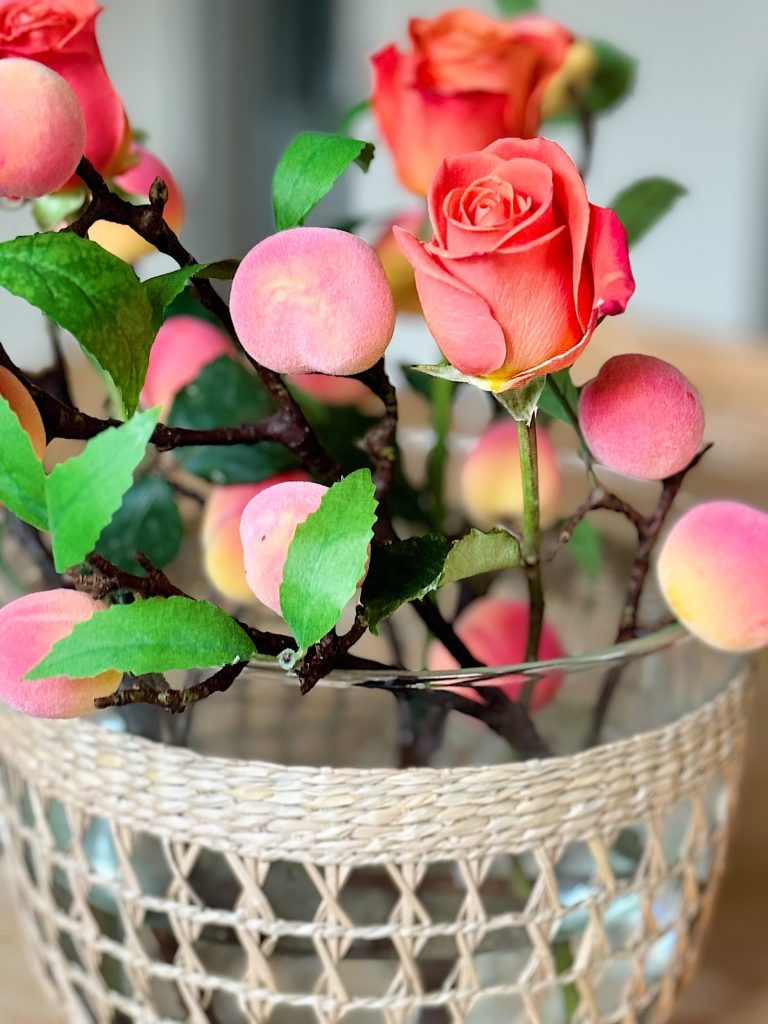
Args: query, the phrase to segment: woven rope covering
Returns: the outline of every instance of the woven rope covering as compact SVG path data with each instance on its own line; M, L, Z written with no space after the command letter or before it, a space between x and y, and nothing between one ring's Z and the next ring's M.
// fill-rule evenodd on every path
M70 1021L103 1024L515 1024L610 1024L658 1024L668 1019L679 987L694 964L722 869L742 760L745 728L745 682L739 678L720 696L666 728L574 756L483 768L387 770L310 769L212 758L101 729L86 721L63 723L23 720L7 710L0 711L0 754L4 777L4 816L15 888L40 963Z

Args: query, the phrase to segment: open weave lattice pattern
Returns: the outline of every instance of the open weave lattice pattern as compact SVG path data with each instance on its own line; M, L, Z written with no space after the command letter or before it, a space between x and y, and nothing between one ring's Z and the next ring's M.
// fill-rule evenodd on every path
M681 982L694 963L722 867L742 758L745 686L741 679L715 700L669 727L571 757L474 769L392 771L300 768L211 758L89 725L22 720L9 711L0 712L0 757L4 764L5 817L15 886L39 960L71 1022L158 1024L440 1024L495 1024L564 1022L567 1004L575 1024L633 1024L667 1021Z

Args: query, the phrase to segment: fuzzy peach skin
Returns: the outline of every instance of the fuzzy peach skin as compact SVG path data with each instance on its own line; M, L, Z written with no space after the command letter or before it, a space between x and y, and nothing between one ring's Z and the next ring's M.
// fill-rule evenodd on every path
M197 317L186 315L179 315L168 318L160 328L151 348L147 373L140 397L143 408L149 408L159 404L162 408L162 415L167 414L177 393L195 380L204 367L222 356L234 355L234 351L230 340L224 332L212 324Z
M556 143L541 139L502 139L484 150L446 160L440 166L430 187L429 210L435 237L427 244L397 228L393 229L403 252L415 268L416 283L427 324L448 361L481 388L499 393L572 364L587 345L600 318L622 312L634 290L624 227L613 212L589 203L583 181L569 156Z
M690 632L712 647L735 652L754 651L768 644L768 512L733 501L712 501L695 506L683 515L670 531L659 554L657 570L661 590L670 609Z
M29 436L35 453L41 460L44 456L47 442L46 434L42 419L35 403L28 391L15 375L5 368L0 367L0 395L6 400L17 417L21 425Z
M541 118L541 104L550 79L565 62L572 36L560 23L531 15L499 22L476 11L460 8L431 19L415 18L409 24L411 49L403 54L392 44L373 55L373 108L382 135L392 153L399 179L407 189L424 196L442 159L477 150L504 136L531 137L537 134Z
M519 518L523 512L523 496L522 477L516 424L510 419L494 423L477 441L464 460L460 474L460 488L464 507L471 522L475 525L485 528ZM556 520L561 489L561 481L556 452L547 432L539 426L537 433L540 514L542 526L546 528Z
M458 636L477 659L490 666L524 663L528 631L529 609L526 603L506 598L484 597L473 602L457 617L454 627ZM554 699L562 684L562 672L552 672L537 679L533 693L532 708L538 710ZM455 660L439 641L432 641L427 652L427 667L432 670L450 670L459 666ZM541 660L563 657L564 652L554 629L545 621L538 654ZM499 686L510 699L518 700L526 681L525 676L507 675L482 685ZM481 703L483 697L475 689L463 687L451 687L451 691Z
M343 376L357 373L372 367L383 355L393 334L395 318L394 302L381 262L372 248L356 235L330 228L297 227L274 234L256 245L243 259L232 281L230 308L236 332L245 350L261 364L281 374L322 373Z
M72 718L94 711L94 699L114 693L123 677L119 671L109 670L91 678L70 679L63 676L27 681L23 677L49 653L56 642L69 634L76 624L87 620L107 606L84 594L73 590L57 589L25 595L0 608L0 699L17 710L34 717L53 718Z
M298 374L289 376L288 380L301 391L326 405L337 407L354 406L361 408L371 405L370 399L375 398L366 386L354 378L333 376L322 374Z
M251 484L217 486L212 489L206 500L202 520L201 537L205 573L213 586L224 596L235 602L251 603L255 596L246 582L242 543L240 537L240 522L243 513L250 500L270 486L289 481L309 481L307 475L299 471L291 471L271 477L259 483Z
M248 503L240 520L240 535L244 557L246 579L251 590L260 601L277 613L281 615L280 590L288 549L298 525L317 509L328 488L317 483L289 481L277 484L263 490Z
M164 218L171 230L178 234L184 220L184 200L180 188L166 165L155 156L141 147L133 145L128 156L137 161L134 165L115 177L113 182L126 193L141 197L145 202L155 178L161 178L168 187L168 200L164 209ZM128 226L104 221L98 221L88 230L88 237L116 256L131 264L143 256L154 251L154 247L143 239Z
M80 150L103 174L118 170L120 162L124 156L130 132L122 103L106 72L96 38L95 23L101 8L95 0L0 0L0 60L11 57L25 57L48 67L65 79L77 98L85 120L86 133L85 144ZM27 107L28 127L36 120L31 110Z
M75 94L63 78L48 68L33 61L19 58L0 59L0 195L5 197L36 198L60 189L71 177L82 155L85 142L85 121Z
M626 475L644 479L661 480L678 472L687 466L698 451L702 441L705 423L704 410L697 391L688 379L672 365L655 357L639 354L621 354L608 360L582 390L578 410L579 422L587 444L597 460L606 467Z

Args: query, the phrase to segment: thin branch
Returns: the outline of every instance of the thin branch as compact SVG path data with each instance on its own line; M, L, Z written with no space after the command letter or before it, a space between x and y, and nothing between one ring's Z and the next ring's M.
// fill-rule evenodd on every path
M96 699L94 703L96 709L123 707L139 703L157 706L173 714L182 713L193 705L215 693L222 693L229 689L246 667L247 662L240 662L225 666L208 678L190 687L183 689L164 688L160 689L139 680L129 683L112 695Z

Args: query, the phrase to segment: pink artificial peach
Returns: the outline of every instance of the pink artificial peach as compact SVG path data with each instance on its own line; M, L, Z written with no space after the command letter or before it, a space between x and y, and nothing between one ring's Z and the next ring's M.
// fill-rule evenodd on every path
M393 333L395 316L394 302L381 262L372 248L356 235L330 228L297 227L272 235L255 246L243 259L232 281L230 308L237 335L246 351L258 362L279 373L318 373L346 376L371 368L383 355Z
M291 481L276 484L263 490L247 504L240 522L240 534L244 557L246 579L251 590L261 602L279 614L281 613L280 592L288 549L298 525L317 509L328 487L310 482Z
M627 475L644 479L661 480L683 470L696 454L701 444L704 430L704 413L698 393L689 380L671 364L655 357L639 354L625 354L612 357L602 367L596 377L584 385L579 404L579 421L587 444L597 460L608 468Z
M164 210L164 218L171 230L178 234L184 220L184 200L180 188L166 165L151 153L139 146L132 146L129 155L138 162L114 178L114 182L123 192L140 197L146 202L150 188L156 178L161 178L168 187L168 198ZM98 220L88 231L88 237L116 256L128 263L135 263L139 258L152 252L154 247L138 235L129 226Z
M141 405L146 408L160 404L164 416L169 410L177 393L195 380L204 367L222 356L233 354L233 347L227 335L213 324L194 316L179 315L168 318L158 332L150 352L148 369L141 395Z
M85 148L86 128L82 111L73 91L62 76L40 63L22 58L8 57L0 61L0 197L36 198L61 189L73 175Z
M29 436L36 455L41 459L44 455L47 442L45 429L36 404L27 390L15 375L5 368L0 368L0 396L6 399L12 410L16 415L22 427Z
M742 652L753 651L768 644L768 513L747 505L732 501L712 501L695 506L683 515L667 536L658 559L658 578L662 592L670 609L690 632L709 645L723 650Z
M522 517L523 510L523 487L516 425L511 419L496 422L488 428L471 449L461 468L460 485L463 503L470 521L484 528ZM540 512L542 525L546 527L556 520L561 488L561 481L555 449L546 430L537 428Z
M377 402L371 391L363 384L354 378L334 376L322 374L297 374L289 376L289 381L301 391L314 398L326 405L337 407L342 406L354 406L364 410Z
M506 598L484 597L473 602L456 618L454 630L473 655L484 664L491 666L519 664L524 663L528 631L529 609L526 603ZM562 672L553 671L536 679L531 708L538 710L554 699L562 684ZM564 652L554 628L544 622L539 649L539 660L547 660L562 657ZM432 670L451 670L458 667L456 661L440 642L432 641L427 652L427 667ZM480 686L499 686L510 699L518 700L528 678L520 675L506 675ZM482 702L482 694L473 688L451 687L451 691L478 702Z
M70 634L75 625L89 619L95 614L105 609L105 605L80 592L63 588L25 595L0 608L0 698L16 710L35 717L52 718L71 718L94 711L94 699L114 693L123 675L115 670L108 670L94 677L72 679L62 676L26 681L23 676L48 655L56 642Z
M253 484L222 485L213 488L207 498L203 515L201 536L205 571L209 580L221 594L235 602L253 602L254 594L246 582L242 543L240 537L240 521L243 513L250 500L267 488L283 482L308 480L307 475L299 471L290 471Z

